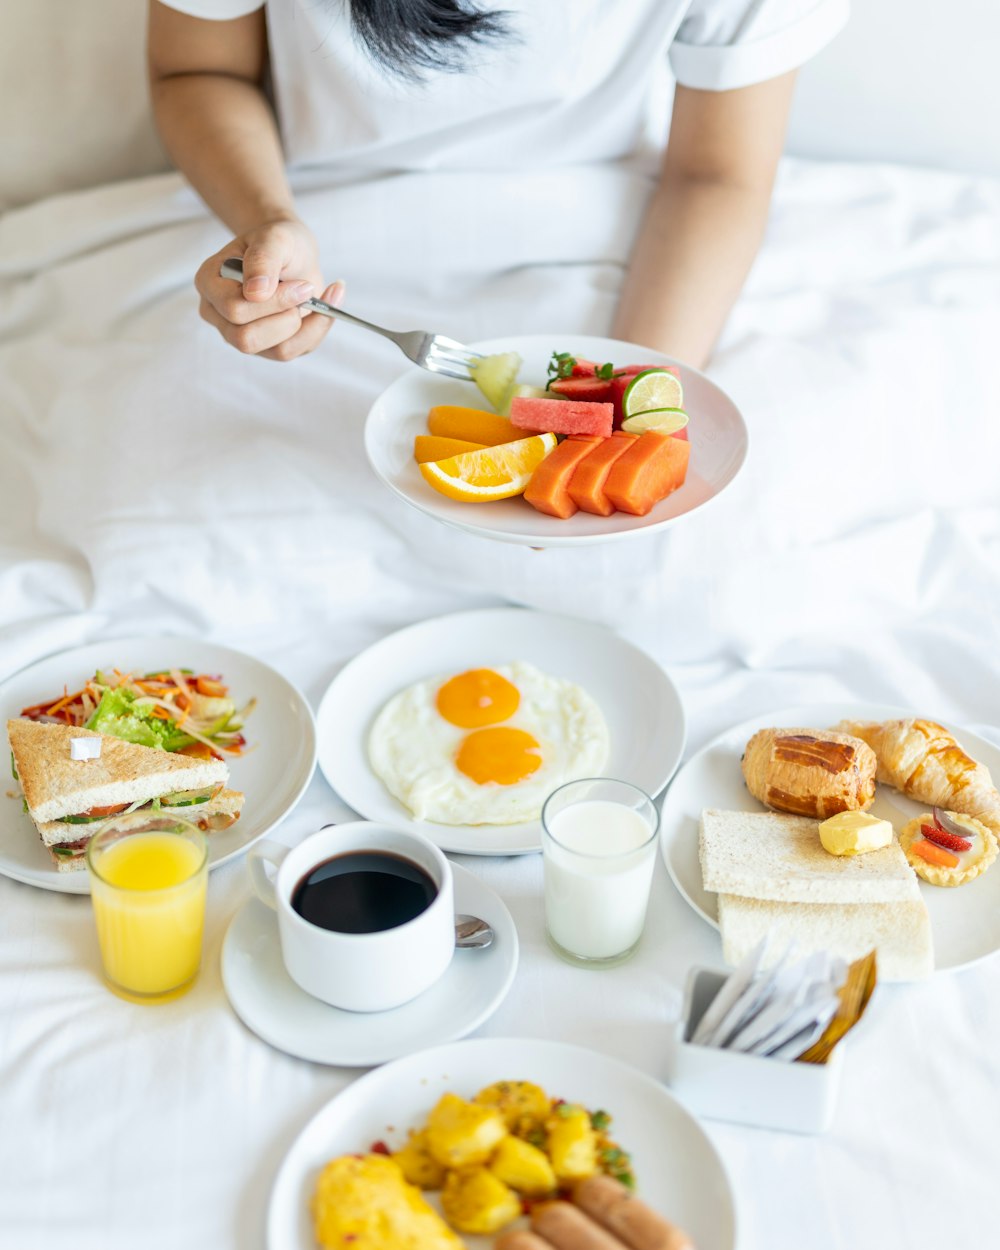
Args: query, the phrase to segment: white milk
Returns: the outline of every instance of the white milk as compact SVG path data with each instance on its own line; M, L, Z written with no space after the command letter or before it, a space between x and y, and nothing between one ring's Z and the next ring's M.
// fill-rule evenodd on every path
M585 800L560 809L547 824L551 836L545 839L545 913L549 933L556 943L572 954L591 959L611 958L629 950L638 940L643 928L655 856L655 842L649 825L638 811L609 800Z

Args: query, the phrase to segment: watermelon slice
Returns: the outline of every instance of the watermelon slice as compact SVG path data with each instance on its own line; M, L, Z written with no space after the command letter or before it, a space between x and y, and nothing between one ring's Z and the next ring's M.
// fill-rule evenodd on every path
M510 420L514 427L535 433L551 432L559 434L593 435L600 437L609 437L612 431L613 408L610 403L581 402L573 400L559 399L528 398L518 396L511 403Z

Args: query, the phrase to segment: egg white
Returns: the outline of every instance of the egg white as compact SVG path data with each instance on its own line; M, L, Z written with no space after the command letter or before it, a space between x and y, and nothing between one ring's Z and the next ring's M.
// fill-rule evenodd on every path
M520 661L492 669L517 686L521 697L516 714L498 724L527 731L539 743L543 764L525 779L509 785L494 783L478 784L458 770L453 760L463 739L472 731L448 723L436 709L436 693L452 673L419 681L396 694L380 711L369 734L368 753L371 766L388 791L418 819L448 825L511 824L538 818L547 795L567 781L600 775L608 756L610 734L597 702L579 685L541 672L531 664Z

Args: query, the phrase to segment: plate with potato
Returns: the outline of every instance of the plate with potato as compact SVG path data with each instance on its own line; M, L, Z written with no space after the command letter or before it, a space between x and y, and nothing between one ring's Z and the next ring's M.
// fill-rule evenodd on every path
M720 1158L699 1124L656 1079L611 1057L571 1044L536 1039L475 1039L423 1051L375 1069L334 1097L302 1130L281 1165L269 1200L267 1250L324 1250L350 1243L352 1250L559 1250L560 1245L582 1245L580 1229L595 1227L609 1239L600 1244L628 1250L655 1243L676 1250L735 1250L736 1217L732 1186Z

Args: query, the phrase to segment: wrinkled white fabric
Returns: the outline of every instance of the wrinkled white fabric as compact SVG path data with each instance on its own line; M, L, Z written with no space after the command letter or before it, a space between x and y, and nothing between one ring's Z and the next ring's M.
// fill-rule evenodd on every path
M899 169L786 162L767 241L710 371L745 410L752 454L738 482L711 507L657 537L604 547L532 552L441 528L382 490L364 460L361 433L367 406L404 363L388 343L339 325L318 352L290 367L238 356L197 318L191 274L225 235L173 175L51 200L0 219L0 675L64 647L107 636L163 631L203 636L257 653L298 681L315 704L339 664L395 627L446 611L505 600L602 619L651 651L680 685L689 717L689 751L741 718L784 704L849 697L900 704L966 724L1000 720L1000 547L995 346L1000 340L1000 187L991 181ZM278 1163L304 1121L353 1075L287 1058L250 1035L227 1008L217 966L224 929L250 891L238 862L212 874L205 972L189 998L155 1010L129 1007L101 988L88 903L0 880L0 1247L24 1250L98 1250L263 1247L267 1192ZM969 1247L990 1244L1000 1096L1000 959L961 974L882 991L850 1045L835 1127L819 1140L710 1124L736 1184L743 1250ZM348 308L394 326L430 326L465 340L511 333L606 333L646 183L611 166L542 172L519 179L515 196L492 195L500 175L429 174L328 189L301 181L300 205L319 234L328 271L348 278ZM485 1031L572 1039L662 1073L664 1036L689 965L719 961L718 937L690 912L658 867L649 933L635 961L605 974L560 965L543 944L539 859L464 861L508 901L524 942L522 966L510 996ZM280 835L291 841L344 811L320 777Z

